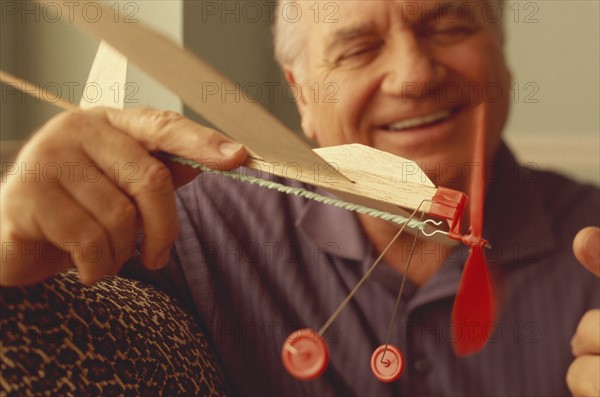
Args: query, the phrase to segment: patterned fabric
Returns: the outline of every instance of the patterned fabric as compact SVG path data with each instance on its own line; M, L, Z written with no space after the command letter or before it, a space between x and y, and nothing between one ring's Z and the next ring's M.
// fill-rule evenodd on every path
M23 288L1 288L1 362L0 395L78 395L193 395L220 396L226 394L224 378L204 337L193 318L174 300L155 288L121 277L110 277L91 287L80 284L75 272L71 271L39 284Z

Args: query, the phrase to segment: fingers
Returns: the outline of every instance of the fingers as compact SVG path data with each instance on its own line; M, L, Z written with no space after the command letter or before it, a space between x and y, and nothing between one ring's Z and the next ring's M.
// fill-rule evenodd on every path
M600 309L595 309L585 313L578 326L575 334L571 342L572 352L576 358L571 365L568 370L566 379L569 389L574 396L596 396L600 395Z
M74 152L72 163L75 171L81 170L81 172L74 172L68 177L60 178L60 187L102 227L108 237L112 251L114 263L112 273L116 273L124 262L135 252L135 246L137 219L137 211L134 202L118 188L113 178L117 175L108 176L88 157L79 152ZM67 175L65 171L61 171L62 175ZM118 170L115 166L111 171Z
M216 169L229 169L241 165L247 156L246 150L240 145L230 140L213 130L199 125L174 112L139 109L130 109L126 111L118 111L111 109L99 109L98 112L104 115L112 126L124 132L148 151L154 152L162 151L194 160ZM177 167L170 165L166 169L161 163L139 153L129 155L144 161L138 164L140 179L139 183L122 186L137 204L146 236L142 245L142 259L147 266L154 268L164 265L169 257L170 248L179 231L175 213L175 203L172 193L174 186L169 170L176 171ZM116 156L113 152L109 158L100 159L93 153L88 154L104 166ZM175 181L179 184L189 181L189 174L183 176L178 172ZM100 142L101 147L109 142Z
M115 274L133 251L138 224L143 227L145 238L141 245L142 259L147 268L158 268L167 262L170 250L179 230L171 173L177 167L168 167L151 153L161 151L188 158L218 169L226 169L238 166L246 159L247 154L244 148L210 129L196 124L175 113L140 109L121 111L100 108L84 112L66 112L54 118L35 134L19 155L18 164L38 171L51 165L62 175L49 182L47 175L32 178L12 176L3 182L1 207L3 256L1 269L4 283L20 284L31 281L38 281L72 264L79 268L82 281L91 284L107 274ZM54 253L53 262L26 257L25 253L35 249ZM188 169L175 179L179 182L187 181L193 174ZM10 243L10 260L5 260L5 243Z
M108 131L88 138L84 148L90 158L101 170L105 176L111 178L113 182L126 196L110 203L113 210L106 214L100 214L99 217L107 220L109 228L116 228L118 222L126 228L124 216L131 220L135 219L136 212L144 232L144 239L141 246L142 261L147 268L156 269L163 266L167 262L170 249L179 232L179 227L174 194L174 188L169 171L165 165L151 155L127 135L114 131ZM89 149L98 147L112 149L97 151ZM122 233L132 233L133 229L125 228ZM127 203L131 199L132 205Z
M246 159L247 153L243 146L231 140L211 129L197 124L177 113L168 111L156 111L142 108L123 111L118 111L111 109L102 109L108 120L115 128L124 131L151 152L162 151L208 165L212 168L225 170L240 166Z
M600 355L584 355L575 359L569 368L566 377L568 387L574 397L593 396L600 396Z
M38 242L27 242L3 241L2 246L2 266L0 266L0 286L13 287L33 284L72 267L72 263L68 255L58 247L53 244ZM7 264L18 262L19 266L11 266Z
M47 185L36 191L36 196L29 196L27 200L12 200L12 210L24 210L28 208L36 208L34 212L18 211L27 216L12 218L10 223L3 220L3 228L2 235L4 248L7 240L14 250L5 262L12 262L12 267L3 262L2 271L2 285L22 285L39 281L74 264L78 268L81 281L88 284L97 281L105 275L114 273L115 258L106 232L103 227L58 185ZM31 236L41 236L37 239L22 238L25 233ZM68 211L59 211L60 208L68 208Z
M45 197L45 203L39 203L41 211L36 213L34 220L48 241L53 243L67 252L78 269L80 280L86 284L91 284L100 280L103 276L114 272L115 256L113 252L109 238L104 228L88 213L66 194L61 194L60 189L52 189ZM71 210L56 216L55 206L63 206Z
M128 111L119 111L100 108L89 113L97 118L91 126L88 118L81 120L81 115L75 114L62 121L62 124L71 124L71 129L81 128L94 131L77 138L85 154L100 167L104 175L111 178L118 188L127 194L134 202L145 236L141 247L142 259L145 265L150 268L157 268L165 264L168 260L170 248L178 233L179 228L173 191L174 187L169 169L161 162L147 152L150 151L165 151L221 168L235 167L246 158L246 151L240 146L223 137L214 131L196 124L175 113L142 109L132 109ZM116 213L122 212L130 216L132 212L122 200ZM236 150L230 150L232 144ZM106 215L97 219L106 219Z
M589 270L598 277L600 277L600 228L594 227L587 227L578 232L573 242L573 248L576 258Z
M166 167L156 159L153 163L140 168L140 178L138 183L131 184L127 189L128 194L133 198L140 214L141 225L144 230L144 238L141 248L142 260L147 267L154 269L164 266L167 262L171 247L179 233L179 226L170 173Z
M576 358L568 369L567 376L567 385L574 396L600 396L600 310L596 309L586 312L579 324L571 342L572 352ZM573 248L576 258L589 270L600 278L600 229L595 227L588 227L581 230L576 236L573 242Z
M38 138L37 150L31 157L38 158L66 157L76 160L70 162L79 168L75 174L83 174L83 180L75 179L73 183L66 184L68 190L76 199L76 203L92 213L92 218L107 230L113 244L117 243L121 246L128 245L135 239L135 219L137 214L145 236L141 249L143 263L147 268L155 269L165 264L168 258L168 252L178 233L178 222L171 178L168 169L130 136L114 128L101 112L77 112L63 115L56 120L54 128L70 131L77 131L58 149L59 153L46 153L47 148L56 148L57 133L48 133ZM108 186L106 180L110 181L115 186ZM124 258L118 258L118 262L124 262Z
M578 356L588 354L600 354L600 309L596 309L587 311L579 323L575 334L571 341L572 351L574 356Z

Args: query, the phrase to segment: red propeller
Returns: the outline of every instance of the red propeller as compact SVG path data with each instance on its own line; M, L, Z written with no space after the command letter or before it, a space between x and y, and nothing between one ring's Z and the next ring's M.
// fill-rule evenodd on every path
M453 346L457 355L462 356L474 353L482 349L488 341L492 322L494 317L494 305L491 284L483 248L488 242L482 238L485 186L485 140L486 124L485 101L477 108L476 129L474 147L474 160L475 164L474 175L470 189L471 202L470 211L470 234L462 238L463 243L470 247L469 254L455 299L451 317L453 336Z

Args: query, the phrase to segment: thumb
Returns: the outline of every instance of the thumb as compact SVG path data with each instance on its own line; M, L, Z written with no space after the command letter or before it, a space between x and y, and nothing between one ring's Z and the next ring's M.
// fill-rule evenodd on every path
M196 123L175 112L138 108L119 110L107 108L99 108L91 110L103 113L111 125L132 138L151 153L163 152L189 159L208 166L213 169L226 170L235 168L244 163L247 157L247 152L242 145L234 142L215 130Z
M586 227L578 232L573 242L573 250L576 257L581 264L598 277L600 277L600 228L596 227Z
M243 146L233 141L212 129L198 124L174 112L140 108L118 110L107 108L98 108L90 110L104 114L110 124L132 138L162 161L171 172L175 189L190 181L199 174L200 170L168 160L164 153L182 157L204 164L213 169L226 170L235 168L243 164L247 157L247 152Z

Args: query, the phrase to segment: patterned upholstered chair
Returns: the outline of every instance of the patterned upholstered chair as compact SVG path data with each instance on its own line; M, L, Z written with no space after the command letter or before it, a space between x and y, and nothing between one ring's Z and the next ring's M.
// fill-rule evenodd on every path
M71 271L30 287L0 289L1 309L1 356L0 395L77 395L227 395L228 391L222 374L209 345L197 323L176 301L153 287L121 277L110 277L91 287L86 287L79 283L75 272Z

